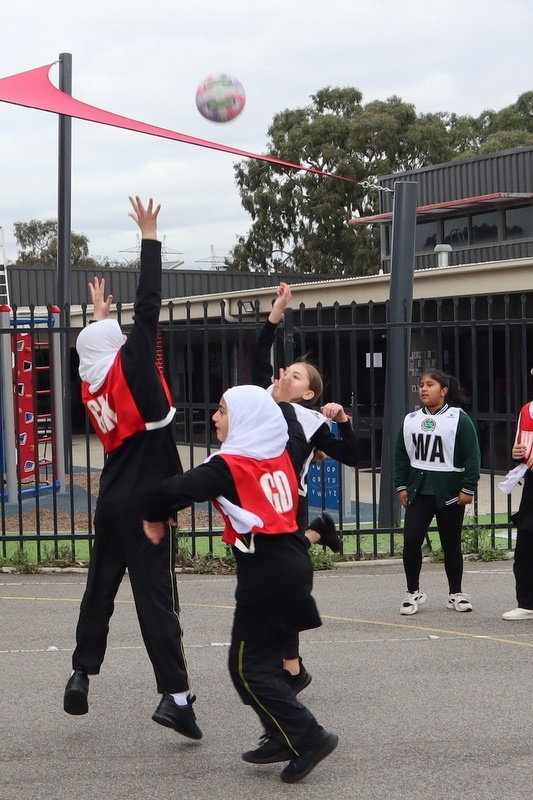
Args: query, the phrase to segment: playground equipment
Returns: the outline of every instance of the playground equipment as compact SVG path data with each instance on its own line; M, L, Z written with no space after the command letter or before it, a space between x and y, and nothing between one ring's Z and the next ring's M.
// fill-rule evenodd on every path
M0 400L0 453L2 457L4 485L2 498L10 502L46 491L64 491L65 472L64 438L60 338L56 323L60 315L59 308L52 306L48 317L10 317L11 308L6 302L0 305Z

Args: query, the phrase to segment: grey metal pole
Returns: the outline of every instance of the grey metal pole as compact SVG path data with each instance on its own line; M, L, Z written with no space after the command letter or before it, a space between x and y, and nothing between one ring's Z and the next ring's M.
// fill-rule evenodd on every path
M51 387L53 391L53 422L52 426L53 436L52 440L53 448L53 469L54 479L60 483L56 493L66 493L65 449L63 445L65 440L64 429L64 416L62 402L63 386L64 382L61 371L61 335L60 324L57 331L52 326L48 329L50 357L51 379ZM61 320L61 311L56 307L52 307L50 318L53 314L60 323Z
M13 385L13 356L10 331L10 310L0 310L0 326L2 330L0 352L0 365L1 373L0 377L2 396L3 424L3 441L5 465L5 488L9 502L15 502L18 497L18 481L16 463L17 444L15 434L15 419Z
M61 406L63 417L63 437L64 461L69 464L70 456L71 428L70 377L70 343L69 339L71 282L71 182L72 160L72 118L60 114L59 119L58 154L58 244L57 267L57 303L61 311L63 330L60 335L62 368L61 373L64 378L61 389ZM59 90L72 95L72 54L62 53L59 57Z
M387 348L381 465L380 496L378 520L378 526L386 528L395 526L400 516L400 509L393 483L394 454L397 436L408 408L408 370L410 350L410 324L412 320L412 309L416 222L417 182L399 181L394 184L391 261L390 298L390 329Z
M286 368L294 362L294 319L292 307L287 306L284 310L283 319L283 367ZM276 379L279 377L278 374L274 374L272 378Z
M58 242L57 279L58 303L63 314L65 305L70 304L71 238L71 175L72 153L72 119L59 114L59 147L58 170ZM59 59L59 89L68 94L72 94L72 55L67 53L61 53Z

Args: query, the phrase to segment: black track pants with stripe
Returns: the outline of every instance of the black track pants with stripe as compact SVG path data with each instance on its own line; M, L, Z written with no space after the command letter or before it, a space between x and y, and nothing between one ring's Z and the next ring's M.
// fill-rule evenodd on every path
M274 737L297 753L304 740L313 736L320 727L312 714L297 698L283 676L283 655L288 631L282 620L278 622L268 615L267 610L237 602L234 619L229 659L229 670L234 685L244 704L250 705L259 717L266 732Z

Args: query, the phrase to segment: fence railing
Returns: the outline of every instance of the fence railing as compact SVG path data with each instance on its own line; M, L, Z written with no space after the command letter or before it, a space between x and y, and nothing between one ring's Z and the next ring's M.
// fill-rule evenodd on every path
M0 328L2 371L0 450L4 469L4 489L0 496L0 559L6 562L16 554L41 563L87 561L93 538L93 518L103 457L100 443L90 431L80 401L74 344L77 331L61 326L52 313L47 319L22 318L15 313ZM512 528L508 517L518 501L501 493L497 484L511 465L510 456L518 410L530 396L533 359L532 296L526 295L441 299L414 303L412 321L403 325L410 336L411 357L406 376L414 409L417 402L416 382L422 368L433 364L458 377L469 397L469 411L478 430L482 455L482 476L467 525L486 532L492 546L512 547ZM343 555L356 558L400 555L402 547L400 507L395 526L378 528L385 368L389 327L387 305L353 305L349 306L288 308L272 351L273 371L307 353L324 376L323 402L339 401L349 414L360 441L361 463L355 470L326 460L311 474L309 514L325 508L335 518L343 537ZM210 421L225 387L250 381L252 345L264 322L259 316L242 313L234 318L174 320L169 308L169 322L160 327L163 364L178 410L174 424L177 445L185 469L197 465L217 446ZM218 531L220 520L208 506L180 513L180 530L192 554L220 551ZM53 358L57 337L67 340L72 357L58 389ZM10 419L10 402L13 406L15 452L6 452L6 424ZM60 437L56 423L59 406L68 410Z

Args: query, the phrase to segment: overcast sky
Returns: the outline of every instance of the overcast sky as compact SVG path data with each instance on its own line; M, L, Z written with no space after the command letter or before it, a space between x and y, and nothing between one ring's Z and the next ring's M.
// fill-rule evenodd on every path
M276 112L307 106L311 94L322 88L354 86L363 92L363 103L396 95L415 106L418 113L446 111L475 115L488 108L499 109L514 102L521 93L533 89L532 0L363 0L202 0L21 0L3 4L0 25L0 78L52 63L63 52L73 54L73 97L97 107L151 124L255 153L265 152L268 129ZM242 208L234 179L234 155L73 119L72 229L89 237L91 255L125 260L137 244L135 224L128 218L128 195L152 196L163 205L158 228L168 250L181 252L187 265L210 258L211 248L222 257L250 227L250 218ZM4 230L8 260L17 258L12 222L57 217L57 116L0 102L0 225ZM222 72L236 76L246 89L247 103L242 115L228 124L218 124L202 119L195 106L196 87L207 75ZM52 68L51 80L58 85L58 67Z

